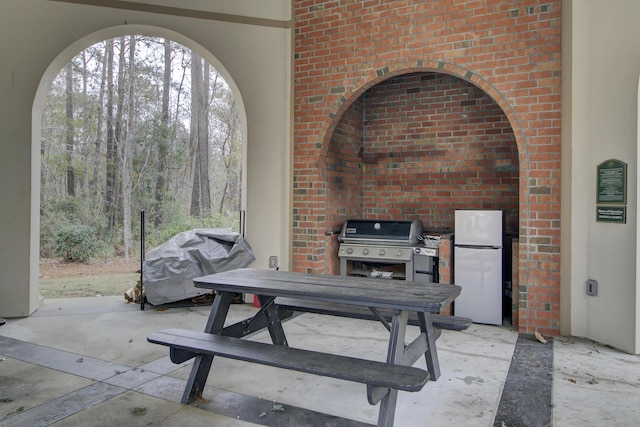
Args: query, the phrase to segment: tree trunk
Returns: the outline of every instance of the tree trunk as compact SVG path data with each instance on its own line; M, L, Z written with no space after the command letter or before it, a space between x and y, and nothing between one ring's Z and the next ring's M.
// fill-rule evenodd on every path
M187 161L182 162L179 168L167 168L167 190L171 192L190 211L191 186L193 181L190 157L187 157ZM181 127L181 115L184 110L189 110L182 101L185 90L185 82L187 79L187 67L180 67L181 73L175 88L175 93L173 102L175 119L171 123L171 130L172 140L175 144L171 146L179 153L186 152L187 156L191 155L190 139L178 138L177 136ZM176 57L176 63L185 63L190 55L190 51L180 45L172 44L172 51Z
M201 212L201 187L200 182L201 178L200 174L201 170L200 165L200 137L199 132L201 128L199 124L201 103L200 99L202 95L201 85L202 79L202 59L193 51L191 51L191 108L190 131L190 144L192 164L193 178L190 215L199 217Z
M209 173L209 119L209 82L210 72L208 63L202 59L203 71L203 75L201 87L201 94L200 98L201 106L199 112L199 132L198 130L199 140L200 180L201 214L202 217L208 217L211 213L211 195Z
M96 134L94 142L94 148L93 171L89 185L91 196L94 202L94 206L98 205L99 195L99 191L98 180L100 169L101 149L103 121L103 106L107 76L107 70L110 65L109 65L108 61L109 56L106 51L103 58L99 94L97 102L97 117Z
M73 164L74 142L74 136L75 128L74 123L73 100L73 64L70 60L66 67L66 134L65 138L66 142L66 180L67 194L70 196L75 197L75 172Z
M155 191L155 202L156 206L154 214L154 225L157 227L162 224L163 203L166 190L166 165L170 135L169 114L170 89L172 75L171 70L171 44L169 39L164 39L164 63L163 86L161 113L161 126L162 128L161 139L158 143L158 154L157 173Z
M133 146L135 138L135 104L134 100L135 76L135 53L136 45L135 36L129 36L129 63L127 77L127 108L125 134L122 145L122 175L123 237L123 249L125 261L129 261L130 252L133 246L131 225L132 219L131 213L132 209L133 177Z
M117 159L117 143L115 135L115 128L116 126L114 114L115 91L114 84L114 60L113 56L114 45L113 40L108 40L106 44L107 68L107 94L106 113L107 123L106 160L105 179L106 183L105 190L105 213L107 217L109 228L113 229L114 225L113 220L113 213L116 197L116 176L118 160Z
M83 160L80 189L81 194L86 194L89 187L89 176L87 164L90 162L91 154L91 149L90 144L84 142L89 140L89 128L92 112L92 107L89 101L88 83L89 85L88 71L87 50L83 50L81 54L82 62L82 68L81 72L82 78L82 99L80 103L82 116L81 115L82 125L82 135L80 139L83 142L80 146L81 150L80 155Z
M125 71L126 61L126 41L123 35L119 40L120 47L118 68L116 114L115 134L116 150L116 155L119 155L120 147L122 143L126 125L124 117L125 111L125 101L126 75ZM112 209L110 223L112 226L112 231L115 232L118 224L122 216L123 201L121 196L122 188L121 176L122 172L121 170L122 164L117 160L115 174L116 178L114 190L115 198Z
M191 66L192 82L191 140L193 172L193 181L191 207L191 216L208 217L211 211L211 203L209 174L208 105L209 72L208 64L204 65L202 58L192 51L192 62Z

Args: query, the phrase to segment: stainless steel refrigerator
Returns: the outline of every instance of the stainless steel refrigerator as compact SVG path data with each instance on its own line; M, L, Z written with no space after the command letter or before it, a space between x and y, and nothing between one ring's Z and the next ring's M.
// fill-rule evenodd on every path
M470 318L476 323L502 325L502 306L503 284L502 271L503 253L503 212L498 210L455 210L454 256L454 283L462 287L462 291L454 304L456 315Z

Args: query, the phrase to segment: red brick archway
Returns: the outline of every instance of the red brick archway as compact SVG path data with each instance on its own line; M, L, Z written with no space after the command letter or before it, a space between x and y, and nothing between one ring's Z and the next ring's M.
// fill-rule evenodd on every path
M320 132L323 148L331 145L334 132L338 129L349 107L376 85L381 85L398 76L415 74L424 76L430 74L440 75L446 74L471 83L468 78L472 73L462 67L453 65L445 72L446 64L409 64L405 69L397 65L393 71L368 75L368 80L364 79L361 85L347 92L350 94L340 98L327 118L326 124ZM501 108L505 104L508 113L503 111L508 120L508 124L514 135L514 142L518 147L515 160L518 164L517 174L519 179L527 182L528 165L527 161L525 136L518 124L517 116L502 97L496 99L488 97ZM344 220L352 216L368 216L360 212L356 215L341 215L330 208L337 194L331 192L331 183L326 182L325 225L326 230L337 230ZM339 272L338 261L336 257L338 242L334 239L326 239L325 253L318 256L324 258L324 273L335 274ZM528 197L524 197L517 199L517 209L513 212L517 219L517 224L507 224L507 235L515 235L521 227L519 223L522 219L527 224L527 218L522 216L519 212L528 212ZM331 156L337 153L330 154L331 148L317 151L319 169L333 170ZM479 88L485 93L500 94L486 82L476 76L474 88ZM519 319L518 300L520 295L516 295L513 307L512 322L517 327ZM426 227L433 228L452 226L440 218L435 225L422 216ZM505 210L509 218L509 205L495 203L481 206L485 208ZM478 202L474 199L467 207L459 196L456 200L457 208L478 208ZM518 291L519 276L518 262L514 266L515 277L513 281L514 291ZM441 282L445 283L449 282L450 270L441 277ZM390 217L406 218L407 212L404 211ZM418 209L412 211L410 217L421 217ZM495 193L492 186L488 184L487 191L492 197ZM486 177L489 181L494 177L489 173ZM519 189L515 188L515 197L518 197ZM520 248L515 248L513 253L518 254ZM425 204L429 199L429 195L425 195ZM325 174L325 179L329 181L330 177ZM520 157L519 154L524 151L525 155ZM338 207L345 211L344 205ZM338 200L338 204L345 203ZM502 152L499 156L506 155ZM451 193L445 192L450 197ZM428 203L437 206L433 202Z
M323 175L326 161L323 153L344 113L366 91L386 80L406 73L432 72L454 76L479 88L497 104L507 117L518 149L519 183L519 258L518 263L520 332L558 334L560 313L559 295L560 137L560 0L541 5L535 0L526 1L517 8L498 2L487 0L457 6L456 2L441 0L433 2L392 1L381 4L329 4L319 1L296 3L293 238L293 270L321 273L327 271L327 258L334 252L326 233L336 226L326 216L327 183Z

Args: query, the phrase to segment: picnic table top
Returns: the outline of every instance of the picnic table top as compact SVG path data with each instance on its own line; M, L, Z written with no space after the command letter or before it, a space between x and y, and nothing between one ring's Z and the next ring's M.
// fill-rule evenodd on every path
M449 304L460 294L461 289L458 285L403 281L374 278L302 273L244 268L205 276L194 279L195 286L219 291L239 293L249 293L266 296L280 296L380 308L386 308L425 312L438 312Z

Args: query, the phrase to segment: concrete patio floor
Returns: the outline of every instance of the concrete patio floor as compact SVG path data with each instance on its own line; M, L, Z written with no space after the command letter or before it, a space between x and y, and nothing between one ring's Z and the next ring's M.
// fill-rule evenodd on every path
M146 342L148 333L171 327L203 330L210 306L160 309L125 303L122 297L94 297L88 298L46 300L41 308L29 318L9 319L0 329L0 426L13 426L162 425L171 426L202 425L225 426L355 426L376 425L378 406L368 405L364 385L218 358L214 361L203 401L184 406L179 403L191 363L173 365L168 358L168 348ZM417 393L399 392L395 423L396 427L441 426L565 426L637 426L640 419L640 358L587 340L561 337L544 344L518 334L509 327L474 325L464 332L444 331L437 343L442 376ZM284 323L290 346L381 360L385 359L388 333L379 323L306 313ZM234 321L242 320L257 310L252 305L233 305L229 317ZM268 334L262 331L249 339L268 341ZM549 355L550 364L536 356L540 350ZM424 368L424 359L415 364Z

